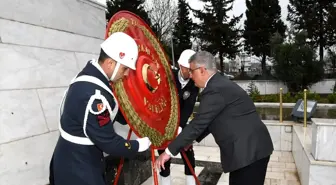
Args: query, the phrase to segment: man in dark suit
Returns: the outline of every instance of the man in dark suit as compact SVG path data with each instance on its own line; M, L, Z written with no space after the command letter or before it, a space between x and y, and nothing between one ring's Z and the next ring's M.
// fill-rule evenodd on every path
M164 164L170 157L178 154L180 150L189 145L195 140L199 142L210 133L214 136L214 138L220 149L221 155L221 162L224 173L230 172L229 185L263 185L270 156L274 150L271 138L269 132L257 113L254 103L244 90L234 82L217 73L215 62L215 58L209 52L201 51L190 57L190 71L191 77L195 83L200 88L204 88L200 96L201 102L197 113L194 118L172 142L168 146L165 152L160 155L155 164L164 168Z
M179 96L180 112L180 126L182 130L187 124L189 118L193 111L199 91L199 88L195 86L195 84L190 78L189 69L190 67L189 60L192 55L196 52L190 49L185 49L181 54L179 58L178 62L180 69L173 69L174 77L175 77L176 87L178 91ZM164 164L166 169L161 169L160 174L160 185L171 185L170 168L170 159ZM195 185L196 183L191 171L186 163L186 159L182 156L183 161L185 167L184 172L186 176L186 185ZM194 152L192 146L185 151L185 153L192 167L195 168L195 161ZM159 155L164 152L164 150L158 150Z

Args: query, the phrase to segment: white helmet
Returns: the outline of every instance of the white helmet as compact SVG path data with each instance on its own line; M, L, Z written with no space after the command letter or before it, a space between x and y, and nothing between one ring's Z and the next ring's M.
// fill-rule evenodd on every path
M101 44L101 46L102 50L110 57L117 62L117 64L110 79L112 81L116 75L118 70L120 66L120 64L122 64L134 70L136 70L136 64L138 57L138 46L135 40L127 34L122 32L116 32L112 34Z
M189 60L191 56L195 54L196 52L190 49L187 49L183 51L180 56L178 60L178 63L182 66L188 68L190 68Z

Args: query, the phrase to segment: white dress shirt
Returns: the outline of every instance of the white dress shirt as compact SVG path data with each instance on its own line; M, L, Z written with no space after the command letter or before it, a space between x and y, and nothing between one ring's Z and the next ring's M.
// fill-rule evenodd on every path
M178 75L178 79L181 85L182 90L185 86L186 86L190 79L186 79L186 80L182 77L181 70L179 70Z
M211 75L208 79L205 84L205 88L204 86L205 89L209 81L216 73L215 73Z

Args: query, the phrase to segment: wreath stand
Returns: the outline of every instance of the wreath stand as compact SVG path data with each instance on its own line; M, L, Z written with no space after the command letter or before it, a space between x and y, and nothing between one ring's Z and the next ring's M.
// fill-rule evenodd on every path
M151 157L152 165L153 175L154 185L159 185L158 182L158 178L156 170L155 161L156 160L155 155L155 150L153 146L151 146ZM184 150L181 150L182 156L184 157L187 164L189 168L192 173L192 174L195 179L197 185L201 185L191 165L189 160L186 155ZM118 166L116 177L113 185L117 185L120 176L121 170L123 166L124 160L124 158L121 158L120 162ZM131 135L132 131L130 127L127 138L127 140L130 140Z

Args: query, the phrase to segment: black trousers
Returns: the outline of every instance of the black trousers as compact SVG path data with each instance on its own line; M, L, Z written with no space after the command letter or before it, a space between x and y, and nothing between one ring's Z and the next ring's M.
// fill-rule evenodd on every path
M270 156L267 157L259 160L245 167L232 172L230 172L229 181L229 185L250 185L248 184L255 185L264 185L265 178L268 164L270 157Z
M193 168L193 172L195 169L195 160L193 148L192 147L186 151L185 152L188 159L190 163ZM160 175L164 177L166 177L170 175L170 167L171 161L170 159L163 165L165 166L165 170L164 171L161 167ZM187 164L185 159L182 154L181 152L180 154L183 160L185 169L185 171L184 169L185 175L192 175L192 173ZM158 153L161 154L165 151L163 150L158 150Z

